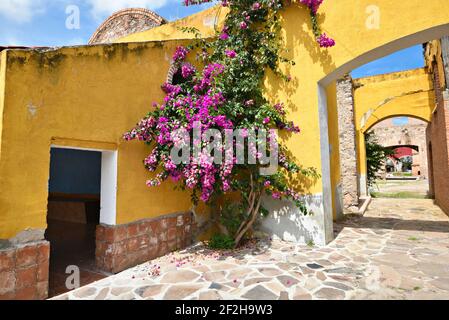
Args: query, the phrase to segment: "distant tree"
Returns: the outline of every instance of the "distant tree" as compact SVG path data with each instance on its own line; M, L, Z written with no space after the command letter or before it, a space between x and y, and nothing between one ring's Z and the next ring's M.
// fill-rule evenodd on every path
M365 134L366 153L367 161L367 174L368 186L370 187L374 185L378 176L378 172L383 168L385 164L386 158L390 156L394 156L395 153L393 149L379 145L376 135L372 132L369 133Z
M407 156L400 159L400 160L402 163L402 171L405 172L412 170L413 162L413 158L411 156Z

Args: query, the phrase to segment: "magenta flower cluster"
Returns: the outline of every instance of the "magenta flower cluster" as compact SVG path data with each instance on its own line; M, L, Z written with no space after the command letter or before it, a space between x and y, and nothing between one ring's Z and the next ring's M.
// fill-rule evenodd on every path
M196 70L194 66L193 67L190 63L186 63L182 65L181 69L181 73L183 78L187 79L193 76L196 72Z
M206 63L201 71L186 60L190 50L182 45L177 47L172 58L182 78L177 84L165 83L161 87L165 94L163 103L154 105L154 109L131 130L124 135L125 140L136 140L143 141L153 149L144 161L144 167L154 175L146 184L151 187L159 186L163 181L170 179L193 191L194 198L207 203L215 193L239 190L236 181L241 173L234 152L239 146L235 140L233 148L226 150L222 146L220 151L226 153L221 163L215 163L213 157L204 150L212 143L202 139L202 134L211 128L222 132L228 129L246 129L240 132L248 138L248 129L267 129L276 128L299 134L300 128L286 119L286 111L283 104L272 105L258 94L253 92L242 94L227 88L234 78L233 67L243 66L248 58L241 47L233 42L250 34L254 24L266 14L266 9L274 8L282 0L251 2L242 1L247 9L241 9L236 2L221 0L222 6L231 6L231 10L241 10L232 22L228 21L218 37L216 50L213 54L204 49ZM272 197L278 199L286 197L299 201L299 194L281 184L275 178L264 180L259 178L259 182ZM185 138L172 133L184 130L190 139L188 146L191 153L186 161L175 163L171 156L171 149L186 145ZM317 33L317 41L321 47L331 47L336 43L324 33ZM293 163L288 159L285 152L281 151L279 155L279 164L288 172L292 172ZM309 8L312 14L316 14L323 0L298 0ZM260 160L262 153L253 145L248 145L248 153ZM183 0L186 6L210 2L211 0ZM192 148L200 147L199 157L194 156ZM270 135L269 140L278 139L277 135ZM199 132L199 138L193 132ZM243 86L239 82L235 86ZM201 50L196 56L201 56Z
M236 52L234 50L230 50L229 49L225 50L225 53L227 57L231 58L235 58L236 56Z
M326 33L322 33L317 39L318 44L323 48L327 48L335 46L336 43L335 40L329 37L328 37Z
M318 26L315 26L316 32L315 30L317 43L323 48L327 48L335 46L336 44L335 40L331 38L325 33L320 33L319 28ZM300 3L307 6L310 10L312 16L316 16L318 11L324 0L299 0L299 4ZM316 23L316 21L313 22Z
M222 92L216 88L216 81L226 70L225 65L218 63L211 63L205 66L202 72L198 72L191 64L184 61L189 51L186 47L178 47L173 57L180 67L182 76L187 82L187 87L165 83L162 88L166 94L163 104L159 106L145 118L139 122L136 127L124 135L125 140L139 140L155 146L151 153L144 161L145 167L151 172L155 172L158 168L162 168L162 172L156 175L156 177L147 181L147 185L151 187L158 186L165 180L169 178L176 182L182 181L187 189L200 190L200 199L206 203L217 189L227 193L231 188L231 182L237 158L232 154L233 149L224 151L232 153L224 157L227 161L221 164L215 164L210 155L201 153L199 159L194 159L191 155L189 163L176 164L171 160L169 150L183 142L171 133L178 129L184 129L190 132L196 129L202 133L209 129L217 129L221 131L235 128L234 124L227 116L223 108L227 101ZM299 132L299 128L292 123L279 123L278 127L294 132ZM281 116L286 115L282 105L278 104L272 108ZM226 49L224 55L230 58L235 58L238 53L234 50ZM260 124L269 127L273 119L267 115ZM206 147L209 142L193 140L193 145ZM243 101L247 107L254 107L254 100ZM259 155L256 150L250 150L255 154Z
M144 161L144 165L150 172L154 172L159 166L164 170L154 178L146 182L148 186L158 186L169 177L174 181L184 181L187 188L192 189L199 189L201 193L200 199L205 202L209 200L215 189L220 179L221 189L225 192L229 190L231 185L230 178L234 165L235 159L229 163L216 165L211 157L202 153L199 160L192 157L190 163L178 165L173 162L168 151L179 142L171 133L175 130L183 128L189 131L197 128L202 132L208 129L217 129L221 130L234 128L233 124L226 115L221 113L220 108L226 101L222 93L215 88L215 79L223 73L225 68L222 64L212 63L206 66L200 75L192 64L184 62L188 52L185 47L178 47L173 57L176 62L180 64L182 77L192 82L193 91L189 92L184 89L180 85L164 84L162 88L166 94L163 105L162 105L139 123L134 129L124 135L124 140L139 140L150 144L155 141L156 145L151 153ZM192 141L197 145L204 145L204 141Z
M178 46L173 56L173 60L176 62L179 62L185 60L189 51L188 50L188 49L183 46Z
M323 0L300 0L300 3L305 5L309 7L309 8L313 14L316 14L319 8L323 2Z

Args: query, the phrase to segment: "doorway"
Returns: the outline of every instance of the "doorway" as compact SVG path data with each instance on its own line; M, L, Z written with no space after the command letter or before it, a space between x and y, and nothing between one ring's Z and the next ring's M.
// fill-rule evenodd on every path
M69 269L73 271L73 265L79 270L79 280L72 283L83 285L105 278L103 274L95 268L95 238L96 228L100 221L101 188L102 176L102 152L70 149L51 148L49 190L46 238L51 244L50 261L49 296L52 297L66 292L74 288L66 284L67 279L70 275Z
M393 117L379 122L369 129L365 134L367 162L370 195L375 198L404 198L409 199L414 198L421 199L425 199L430 197L429 189L428 154L426 146L427 137L426 130L428 123L422 120L411 117ZM385 159L379 158L381 153L384 153Z

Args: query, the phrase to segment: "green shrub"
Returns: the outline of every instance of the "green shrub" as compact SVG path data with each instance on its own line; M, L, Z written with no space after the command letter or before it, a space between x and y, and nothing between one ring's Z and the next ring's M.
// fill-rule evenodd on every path
M368 186L371 187L375 184L376 180L378 177L378 173L382 168L385 164L385 161L388 156L394 156L394 151L390 148L384 147L379 144L377 138L373 132L365 133L366 152L367 162L367 174Z
M235 241L234 241L233 237L227 235L219 234L214 234L208 244L211 249L219 249L223 250L224 249L233 249L235 245Z

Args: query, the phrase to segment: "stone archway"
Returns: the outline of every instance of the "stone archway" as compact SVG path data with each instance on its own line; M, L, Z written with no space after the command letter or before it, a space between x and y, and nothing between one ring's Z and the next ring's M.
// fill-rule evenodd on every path
M337 81L337 101L339 132L339 143L342 207L344 212L355 213L359 211L360 197L368 197L367 175L365 147L365 133L369 131L377 124L387 119L399 116L408 116L430 122L434 106L435 96L431 79L425 68L363 78L354 80L349 75ZM426 149L425 130L423 127L421 140L414 134L408 138L404 137L403 142L394 141L382 143L384 146L402 144L418 144L422 150ZM403 133L391 132L387 137L394 137ZM424 150L424 154L427 159L427 154Z

